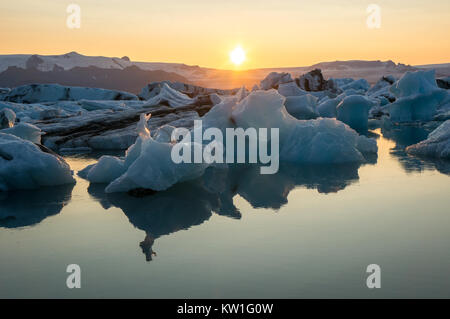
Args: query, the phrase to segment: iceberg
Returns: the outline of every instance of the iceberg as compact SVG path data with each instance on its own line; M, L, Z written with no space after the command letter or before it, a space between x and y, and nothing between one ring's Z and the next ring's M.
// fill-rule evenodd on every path
M159 127L152 136L155 140L155 141L167 143L172 143L176 142L176 141L172 139L172 134L175 129L177 129L173 126L169 125L164 125L160 127Z
M212 104L213 106L218 104L222 102L222 98L219 94L215 93L214 93L209 96Z
M8 108L3 108L5 109L0 110L0 129L10 128L13 127L16 119L16 115L12 110Z
M99 160L97 164L90 167L86 172L85 178L93 183L108 183L114 180L122 175L125 171L124 162L122 159L112 156L108 156L104 155ZM81 171L81 174L79 173L80 176L84 176L83 171Z
M337 109L337 119L349 125L351 128L359 130L367 130L368 124L368 119L369 111L372 107L374 105L372 101L367 98L367 97L359 95L351 95L346 97L338 104Z
M282 95L286 97L291 96L299 96L307 94L308 92L302 89L294 82L290 82L286 83L283 83L278 86L278 92Z
M396 101L388 106L391 121L398 122L429 121L433 119L439 106L445 101L448 95L447 91L438 87L436 83L434 69L427 71L406 72L404 76L391 87L390 91L395 95Z
M438 87L445 89L450 89L450 77L448 77L444 78L436 79L436 84L437 82ZM0 91L1 93L1 88Z
M301 96L292 96L286 97L285 101L285 105L287 112L297 119L305 119L303 120L313 119L317 118L319 115L317 111L317 98L309 94Z
M346 91L350 89L352 89L358 91L365 92L370 89L370 84L364 79L360 79L351 81L350 82L339 87L341 90Z
M334 89L334 83L332 80L329 84L324 78L320 69L314 69L296 79L298 86L306 91L323 91L329 89Z
M387 93L385 94L390 94L389 90L392 85L396 82L396 79L391 75L387 75L389 76L384 76L379 79L367 92L368 97L369 96L373 96L375 97Z
M280 161L299 163L338 163L361 162L365 160L363 153L367 151L373 153L377 152L376 140L361 136L347 125L334 119L297 120L288 113L284 105L285 99L275 90L252 92L248 97L234 107L232 114L233 120L237 127L248 128L279 128Z
M168 85L171 88L187 95L192 98L203 95L210 95L214 94L223 95L231 95L235 94L240 88L228 89L221 89L207 88L195 85L178 82L167 81L160 81L152 82L148 84L143 88L141 90L139 97L144 100L147 100L159 94L164 84Z
M245 86L244 86L239 89L239 90L235 95L236 98L238 102L239 102L245 98L248 94L247 90L246 90Z
M336 109L338 105L341 101L341 99L337 98L333 98L335 99L329 99L324 101L317 106L317 110L319 114L321 117L330 118L335 118L337 117L337 113Z
M223 131L229 128L279 129L279 161L297 163L361 163L365 161L364 153L377 153L377 145L375 140L359 135L347 125L334 119L299 120L289 114L285 107L285 98L273 89L265 91L253 91L239 103L237 97L229 98L214 106L202 119L202 130L214 127ZM147 125L148 118L143 113L137 128L139 136L134 144L128 149L124 158L102 157L97 164L85 168L78 174L92 182L110 182L105 190L107 193L126 192L143 189L154 191L160 191L165 190L178 183L195 179L203 175L206 168L212 165L204 162L198 163L175 163L172 159L172 149L185 143L189 143L193 150L192 155L197 150L203 151L204 145L194 142L176 141L169 137L169 133L175 130L171 127L161 128L152 135ZM272 143L271 134L265 142ZM197 128L190 132L195 136Z
M159 93L147 100L147 104L152 106L161 104L166 105L173 107L177 107L189 105L194 103L194 99L193 99L182 93L170 87L167 83L163 83L163 85Z
M11 110L16 114L16 118L18 122L29 122L42 120L46 120L55 118L73 116L86 111L80 106L79 102L71 101L58 101L56 102L26 104L22 103L6 102L0 102L0 110L7 108Z
M12 127L0 130L0 133L3 133L13 135L20 138L31 142L36 144L40 144L41 142L41 135L46 134L43 132L41 132L41 129L34 125L27 123L18 123L18 124Z
M43 186L50 186L76 183L69 166L63 158L43 147L9 134L0 133L0 191L6 191L18 189L34 189Z
M31 84L17 87L11 90L4 99L6 101L18 103L37 103L59 101L75 101L83 99L90 100L139 100L136 95L126 92L103 89L82 87L76 87L64 86L56 84Z
M447 120L433 131L429 135L427 139L416 144L410 146L405 149L408 154L419 156L435 158L450 159L450 120Z
M4 100L5 97L9 94L10 90L9 88L0 88L0 101Z
M272 72L266 76L266 78L261 81L259 86L261 90L268 90L273 88L277 89L279 85L284 83L293 82L293 80L291 76L291 74L283 72L284 73Z
M125 192L137 189L149 189L155 191L161 191L169 188L176 183L193 179L202 175L208 164L200 163L201 164L176 163L171 160L171 154L174 143L159 142L151 137L147 124L149 117L142 113L138 128L139 136L135 143L127 151L125 158L121 159L108 156L103 156L97 164L86 168L81 172L80 176L86 176L87 180L94 183L111 183L105 188L106 193ZM192 142L194 148L202 146Z

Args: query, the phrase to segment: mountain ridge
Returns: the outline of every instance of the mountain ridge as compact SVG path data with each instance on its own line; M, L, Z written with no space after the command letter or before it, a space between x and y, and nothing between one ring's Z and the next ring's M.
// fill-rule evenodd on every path
M169 81L189 83L211 88L229 89L244 86L251 87L256 84L271 72L285 72L290 73L295 77L319 67L326 78L340 78L344 77L363 78L374 84L381 76L390 75L398 78L408 71L414 71L420 68L435 68L437 77L450 76L449 64L441 64L414 66L396 63L391 60L384 61L376 60L371 61L363 60L357 60L321 62L308 66L251 69L247 70L227 70L208 68L180 63L152 62L142 62L132 61L126 56L120 57L88 56L73 51L69 53L58 55L18 54L0 55L0 87L13 87L18 85L36 83L56 83L64 85L87 86L128 91L134 93L139 93L140 88L153 81Z

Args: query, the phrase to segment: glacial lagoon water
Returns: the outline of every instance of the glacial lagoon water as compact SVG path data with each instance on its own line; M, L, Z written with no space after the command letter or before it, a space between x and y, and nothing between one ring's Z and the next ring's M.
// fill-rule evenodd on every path
M0 194L0 298L25 297L49 298L259 298L352 297L357 298L450 297L450 162L415 159L404 154L404 147L426 138L428 131L418 127L403 127L389 130L374 130L378 136L379 155L366 165L314 166L282 166L278 175L262 177L256 167L237 167L229 171L209 170L201 180L178 185L168 191L141 198L134 198L124 194L106 195L103 191L105 185L92 185L77 177L77 185L37 190ZM68 289L66 285L66 266L77 263L81 268L81 289ZM366 266L377 263L381 268L381 289L368 289L366 285ZM91 155L66 157L75 172L96 161Z

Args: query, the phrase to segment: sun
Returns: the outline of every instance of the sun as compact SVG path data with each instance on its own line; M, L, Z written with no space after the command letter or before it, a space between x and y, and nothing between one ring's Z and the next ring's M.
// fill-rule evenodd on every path
M242 47L240 46L235 47L230 53L230 58L231 62L238 66L242 64L245 60L246 58L246 54Z

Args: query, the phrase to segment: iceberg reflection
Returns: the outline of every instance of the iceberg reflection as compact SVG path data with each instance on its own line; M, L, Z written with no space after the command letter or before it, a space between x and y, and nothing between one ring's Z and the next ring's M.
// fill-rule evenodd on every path
M422 126L406 125L384 125L381 129L384 138L390 139L396 143L396 146L391 151L391 155L397 159L406 172L421 172L425 170L436 170L443 174L450 175L450 161L442 159L417 157L409 155L405 152L406 147L420 142L428 138L428 134L433 130Z
M152 248L155 240L160 237L166 235L201 224L209 219L213 213L238 219L242 216L233 201L234 196L239 195L256 208L263 208L278 209L287 204L290 191L299 186L317 190L322 193L338 192L359 179L358 172L360 164L330 165L284 165L280 166L279 173L272 175L261 175L258 166L237 166L229 168L208 168L202 177L196 180L178 184L165 191L155 193L151 195L138 198L125 193L104 193L105 184L91 184L88 189L89 194L105 208L113 206L120 208L127 217L132 225L146 233L146 238L139 244L149 262L155 254Z
M67 185L41 188L36 190L21 190L10 192L0 192L0 227L7 228L15 228L36 225L48 217L59 214L63 207L71 200L71 196L74 185L70 184Z

